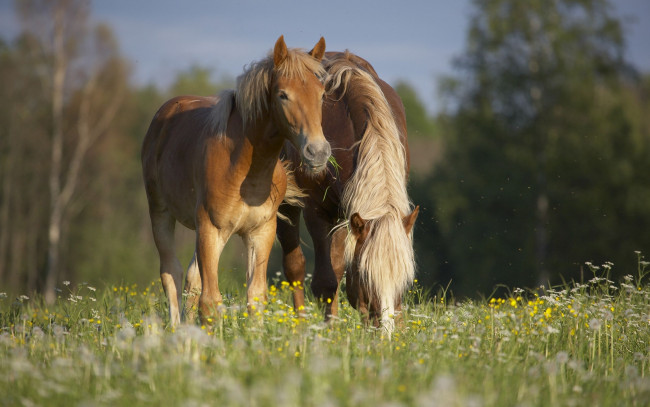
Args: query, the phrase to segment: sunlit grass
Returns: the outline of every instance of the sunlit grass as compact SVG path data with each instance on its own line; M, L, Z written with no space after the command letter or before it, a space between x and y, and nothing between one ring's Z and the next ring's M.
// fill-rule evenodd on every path
M277 280L270 286L265 306L248 311L243 294L238 292L227 294L219 316L208 326L189 324L173 329L167 325L166 304L158 281L146 286L113 286L97 289L86 284L62 286L58 302L49 308L39 300L22 296L14 299L0 293L0 405L61 405L66 404L135 405L321 406L434 405L457 406L552 405L646 405L650 402L649 354L650 338L650 288L643 280L648 267L641 259L638 272L617 284L607 279L608 264L592 268L596 277L587 282L538 291L514 289L509 296L457 303L443 296L425 300L417 283L409 293L395 333L389 338L383 331L365 327L356 313L345 300L340 303L340 315L330 324L323 324L319 307L309 301L300 318L291 306L291 291L298 288Z

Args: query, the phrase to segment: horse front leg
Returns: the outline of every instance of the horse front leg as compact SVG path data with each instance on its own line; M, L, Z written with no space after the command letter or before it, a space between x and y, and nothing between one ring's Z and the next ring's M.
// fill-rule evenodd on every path
M311 288L314 295L320 302L324 309L324 317L325 321L329 321L332 316L337 316L338 312L338 289L340 281L343 275L343 263L335 262L337 264L332 264L332 239L329 233L332 227L332 224L321 218L313 211L305 210L305 218L306 224L314 245L315 257L315 264L313 278L311 284ZM340 257L344 254L340 252Z
M229 237L226 232L219 229L213 225L205 211L200 211L197 215L197 226L196 230L197 238L196 250L197 248L198 265L202 287L201 294L199 298L199 311L200 319L202 324L211 324L213 318L217 317L219 313L218 307L222 304L223 299L219 289L218 276L218 267L220 255Z
M285 216L288 220L279 219L277 225L277 236L282 248L283 256L283 268L285 276L288 282L293 289L292 293L295 312L300 315L305 316L304 306L305 302L304 295L305 263L305 258L300 243L300 235L299 233L301 208L284 204L280 208L279 212Z
M267 270L269 258L276 231L276 218L273 217L261 226L247 233L242 234L247 250L247 303L249 312L252 316L260 313L266 299L267 285Z
M331 315L338 316L338 302L340 282L342 280L345 270L345 257L344 253L345 247L345 242L347 235L347 228L343 227L338 229L335 233L331 234L330 247L330 261L337 283L336 290L332 304Z

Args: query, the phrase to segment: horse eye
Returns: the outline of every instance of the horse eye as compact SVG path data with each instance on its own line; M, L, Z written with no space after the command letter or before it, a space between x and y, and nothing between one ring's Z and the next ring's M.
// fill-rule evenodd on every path
M289 98L286 92L284 91L280 91L279 94L279 98L283 100L288 100Z

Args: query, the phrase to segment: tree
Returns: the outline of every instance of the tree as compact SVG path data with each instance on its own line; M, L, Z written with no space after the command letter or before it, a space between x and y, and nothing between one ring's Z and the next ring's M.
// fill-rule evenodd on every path
M445 241L452 275L464 292L475 290L488 292L494 284L502 282L520 285L533 285L558 280L559 273L568 278L579 278L579 266L586 260L595 261L633 259L630 247L648 245L647 234L628 235L627 230L638 230L631 218L629 197L636 194L638 183L634 178L646 165L632 159L641 147L647 156L647 140L634 146L632 140L639 137L632 132L629 116L623 106L621 96L626 84L635 82L622 56L624 42L620 22L610 15L608 3L603 0L571 0L518 2L514 0L477 0L469 31L467 49L457 63L461 76L446 81L448 97L453 107L446 112L444 138L445 159L428 181L438 227ZM645 225L650 216L646 213L640 221Z
M25 34L35 38L31 51L39 59L39 64L31 68L39 75L43 92L49 96L50 123L41 123L50 132L49 183L49 204L47 234L47 258L43 291L47 302L51 303L55 298L55 287L60 276L62 236L67 227L71 207L78 192L84 161L89 151L110 127L119 110L126 86L126 69L117 52L116 44L109 29L101 25L94 28L89 36L87 27L88 11L87 2L75 0L44 1L35 0L17 2Z
M226 77L217 82L212 81L211 77L213 72L211 69L193 64L188 70L178 72L176 77L169 90L169 94L173 96L184 95L193 95L204 96L215 95L221 90L234 87L231 84L232 80Z
M408 137L410 154L411 170L411 176L419 176L424 175L430 172L435 163L439 161L440 157L440 140L436 123L433 119L426 111L424 105L412 87L405 82L400 82L395 85L395 90L399 95L404 105L408 130Z

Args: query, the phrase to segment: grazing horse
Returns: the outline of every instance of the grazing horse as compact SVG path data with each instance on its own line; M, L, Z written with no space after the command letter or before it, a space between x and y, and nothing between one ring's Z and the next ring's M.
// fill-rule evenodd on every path
M196 251L187 273L185 288L188 297L185 307L185 318L193 318L197 303L202 322L210 321L222 299L218 284L218 261L223 248L230 237L236 233L243 237L247 250L247 298L249 308L266 298L266 271L270 252L275 235L277 209L285 197L287 174L279 158L284 142L288 141L298 150L307 172L316 175L325 169L331 152L321 128L325 72L320 62L326 49L323 37L309 53L287 47L282 36L277 41L271 55L250 65L238 78L236 88L213 97L182 96L171 99L158 110L144 139L141 158L154 240L160 257L161 280L169 303L170 321L172 325L180 323L181 283L183 271L174 251L174 230L177 221L189 228L196 230Z
M400 309L402 293L413 280L415 269L411 233L419 208L412 209L406 188L409 160L405 114L401 99L389 85L379 78L373 67L365 60L351 53L328 53L323 61L328 74L327 97L323 107L323 131L332 148L333 159L325 173L315 175L302 165L298 152L285 142L284 159L291 163L297 184L307 196L303 198L305 223L314 243L315 267L311 288L315 296L324 302L326 320L337 313L338 286L346 268L346 290L350 303L360 311L366 321L385 328L390 333L394 327L393 314ZM293 296L295 308L300 311L304 304L304 289L305 261L300 245L299 229L300 207L283 204L279 211L291 221L278 223L277 234L283 250L283 266L287 280L296 287Z

